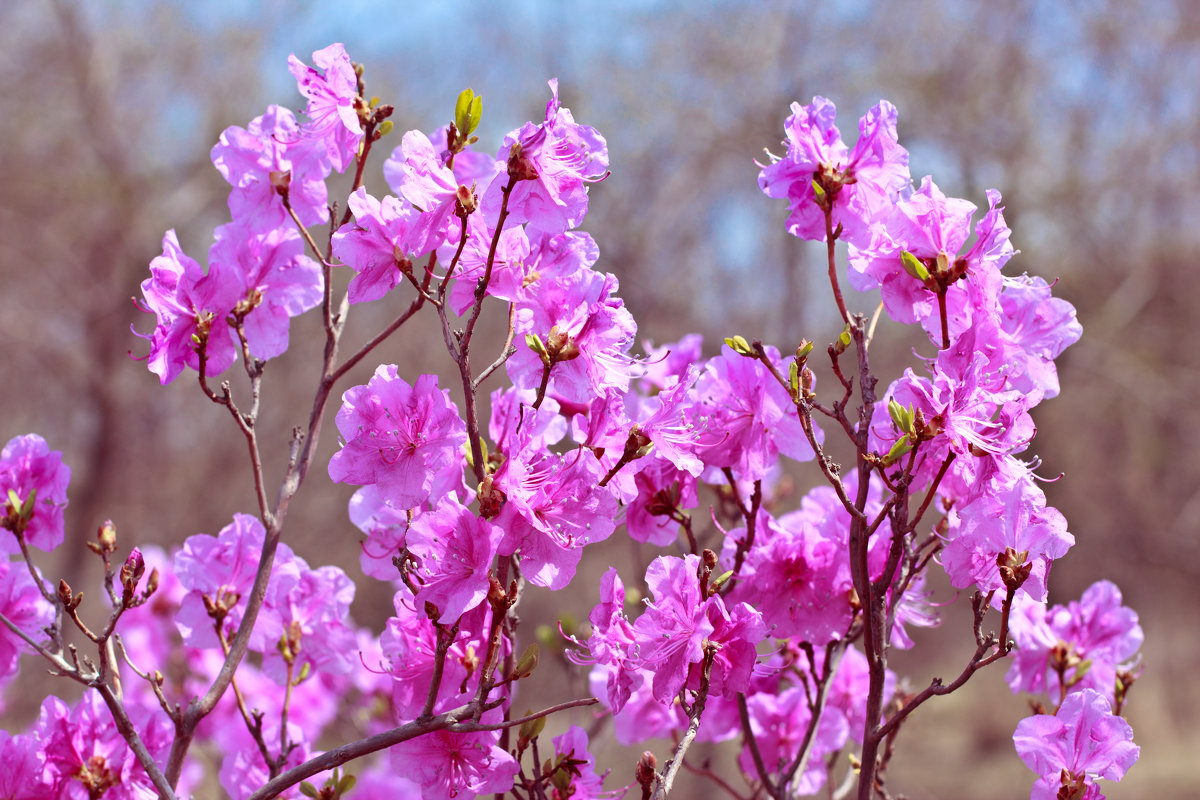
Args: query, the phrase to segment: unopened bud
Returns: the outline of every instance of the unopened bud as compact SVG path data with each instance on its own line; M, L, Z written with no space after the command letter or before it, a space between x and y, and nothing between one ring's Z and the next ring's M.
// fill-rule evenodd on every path
M653 449L653 443L649 436L646 435L638 424L634 424L631 428L629 435L625 444L622 459L628 461L644 457Z
M506 494L494 485L494 477L490 472L479 485L478 494L480 506L480 516L485 519L492 519L499 514L507 500Z
M99 528L97 532L97 542L102 553L110 553L115 552L117 545L115 524L110 520L106 520Z
M996 560L1002 581L1007 589L1014 591L1020 587L1030 575L1032 567L1032 562L1027 561L1028 551L1017 551L1011 547L1006 547L1004 552L997 555Z
M517 141L512 145L507 162L507 173L510 179L515 181L532 180L538 178L538 173L533 163L523 155L521 143Z
M139 549L135 546L120 569L119 577L123 588L124 605L128 605L133 599L137 586L144 572L145 566L143 557Z
M459 185L456 191L456 203L455 212L460 218L464 218L474 212L477 206L476 198L473 192L467 187L463 185Z
M541 734L545 727L547 718L543 716L536 719L527 721L520 725L518 735L518 749L523 750L527 747L531 741ZM533 713L531 710L526 713Z
M513 675L514 679L521 679L529 676L538 667L540 651L537 641L529 644L516 664L514 668Z
M546 337L546 349L552 362L556 363L575 359L582 353L569 333L560 329L558 325L553 325Z
M644 751L635 768L635 780L643 789L643 797L648 797L656 776L657 760L653 753L649 751Z
M833 344L832 347L834 354L839 355L847 350L852 342L851 329L850 323L846 323L843 330Z
M901 252L902 265L906 273L917 280L923 283L929 279L930 273L924 263L909 251L905 250Z

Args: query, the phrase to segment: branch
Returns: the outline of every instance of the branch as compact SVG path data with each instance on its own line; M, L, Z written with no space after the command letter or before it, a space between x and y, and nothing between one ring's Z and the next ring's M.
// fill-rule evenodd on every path
M276 796L288 788L311 776L418 736L438 730L449 730L455 732L482 732L514 727L570 708L596 704L597 700L591 697L562 703L523 717L495 724L476 723L471 719L478 710L473 702L428 719L410 722L393 729L330 750L281 774L250 795L246 800L267 800Z

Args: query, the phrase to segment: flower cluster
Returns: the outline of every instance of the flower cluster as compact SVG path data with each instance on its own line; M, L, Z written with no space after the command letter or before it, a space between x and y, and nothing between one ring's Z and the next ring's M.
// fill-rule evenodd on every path
M1142 631L1114 585L1101 581L1068 606L1048 606L1050 568L1075 542L1034 476L1032 408L1059 393L1054 361L1082 333L1072 308L1042 279L1001 273L1015 254L997 191L974 226L975 204L947 196L927 177L914 189L893 106L882 101L864 115L853 147L842 140L829 99L791 106L784 153L760 168L759 187L789 203L788 232L829 244L831 283L846 327L829 347L833 400L817 392L812 341L787 352L734 335L708 357L699 335L634 354L637 327L584 224L592 186L610 174L606 140L562 105L556 80L543 118L509 132L495 156L472 149L482 103L469 89L459 96L453 123L430 133L407 131L382 168L391 195L368 194L362 176L373 146L390 131L392 108L365 94L362 72L338 43L288 65L306 102L304 120L280 106L222 133L211 160L228 183L231 221L216 230L205 269L168 233L143 285L144 309L155 314L147 367L165 384L192 368L208 397L229 409L253 452L259 514L237 514L217 535L195 534L172 553L135 548L118 570L111 525L88 545L103 561L110 619L95 631L75 612L81 598L63 581L54 593L27 556L61 544L69 471L38 435L17 437L0 454L4 541L0 548L0 681L9 678L29 644L61 672L92 688L73 706L51 697L27 733L0 732L0 796L117 798L189 792L205 779L184 756L195 739L218 757L221 787L240 800L269 784L274 796L341 797L354 781L336 770L300 784L355 748L319 753L324 733L353 729L362 753L391 748L363 773L358 796L442 798L512 792L519 797L605 797L584 730L574 726L538 750L547 710L517 719L513 705L538 663L538 648L519 651L515 608L530 586L559 591L579 582L584 549L624 532L641 545L682 551L653 557L639 576L647 594L637 614L616 566L604 572L587 633L564 631L566 659L591 666L590 680L622 744L673 737L677 753L661 774L648 753L633 774L645 794L669 785L692 740L738 742L737 766L758 795L810 795L822 790L846 748L864 785L879 789L895 733L910 712L945 687L900 692L887 651L914 646L911 630L938 624L925 572L938 565L957 589L974 589L976 654L962 675L1011 655L1010 686L1047 697L1013 737L1020 757L1038 774L1032 798L1099 798L1096 778L1120 779L1138 755L1121 711L1137 668ZM335 381L419 311L435 316L461 384L387 364L342 393L329 480L358 487L348 505L366 575L390 583L393 613L381 634L356 626L349 615L356 584L337 566L314 567L280 538L288 504L312 464L322 413ZM287 351L290 319L323 306L326 362L307 435L298 428L275 506L267 501L254 425L264 362ZM929 350L876 400L864 320L846 310L834 262L834 241L847 243L851 287L879 293L888 316L924 330ZM404 297L410 310L340 366L331 363L352 305ZM255 388L253 410L214 393L205 382L240 360ZM506 308L505 344L483 361L475 326L485 308ZM70 621L99 648L99 666L64 646L61 627ZM792 491L793 463L813 461L825 480L804 494ZM342 218L330 206L326 178L354 170ZM839 466L825 446L835 430L848 435L854 461ZM481 411L482 381L507 376ZM999 613L999 634L983 632L986 615ZM329 229L320 247L308 227Z

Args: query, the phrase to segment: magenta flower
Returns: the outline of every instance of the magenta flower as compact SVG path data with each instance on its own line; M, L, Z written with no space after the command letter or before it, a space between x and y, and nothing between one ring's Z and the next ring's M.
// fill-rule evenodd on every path
M43 779L52 782L56 788L50 797L74 800L103 796L107 800L141 800L155 795L151 781L119 732L111 714L97 692L87 690L73 709L54 696L46 697L33 733L45 749L46 769ZM131 718L149 752L160 764L165 761L173 735L172 725L164 715L148 710L144 713L137 709L131 709Z
M25 542L31 546L49 552L62 543L65 534L63 513L68 501L66 494L71 475L71 469L63 463L61 451L51 451L43 438L36 433L12 438L0 451L0 526L16 533L18 529ZM18 552L16 540L5 533L0 539L0 554ZM30 516L22 515L22 509L31 496L35 497ZM13 507L14 494L18 505Z
M785 390L759 361L736 354L726 345L719 356L709 360L695 387L695 395L698 399L694 425L706 432L695 450L706 465L721 468L730 467L741 480L752 481L765 477L781 453L800 461L813 459L813 453L798 419L795 407ZM781 362L778 352L768 346L767 355L778 366ZM818 441L823 439L818 428Z
M532 251L532 246L522 226L506 226L501 233L493 255L490 250L495 233L488 228L479 214L473 214L468 218L467 241L459 255L458 247L462 234L461 225L450 225L444 242L438 250L438 261L448 269L454 264L453 279L449 293L450 303L456 314L462 315L475 303L475 287L485 274L488 257L492 256L492 271L487 287L487 296L511 302L528 297L532 290L527 288L525 282L528 277L533 284L541 275L539 269L540 253ZM457 253L459 261L453 262Z
M868 662L865 655L853 646L847 646L829 688L827 710L841 711L849 725L848 735L857 742L862 743L866 714L866 701L868 696L870 679ZM894 692L897 680L896 674L890 670L885 672L883 701L886 705Z
M233 334L226 320L243 294L242 282L236 273L220 265L213 265L206 275L195 260L183 253L175 234L171 229L163 237L163 254L150 262L151 277L140 284L145 301L140 306L142 310L156 314L157 325L151 334L136 334L150 341L148 367L164 385L174 380L185 366L199 370L197 338L206 339L206 372L210 377L222 373L238 356Z
M393 597L395 615L389 619L380 640L385 669L390 672L394 719L398 722L410 721L422 712L435 667L436 631L424 608L417 605L408 587L402 587ZM486 651L491 611L488 604L482 603L465 613L459 621L459 634L449 648L444 667L444 674L433 710L435 714L462 705L473 696L478 686L478 658Z
M662 547L672 544L679 535L679 524L667 515L672 508L683 510L697 507L699 502L697 479L664 459L655 457L653 452L635 475L634 484L637 490L637 496L627 504L625 520L627 532L636 541L649 543Z
M452 171L447 167L426 135L419 130L411 130L404 134L402 143L384 165L384 173L389 185L395 193L422 213L421 227L427 238L415 249L420 252L436 249L445 240L455 207L458 184ZM455 219L452 226L462 228Z
M1006 679L1013 691L1045 692L1056 698L1061 690L1060 671L1069 684L1069 692L1092 688L1113 701L1118 673L1133 670L1137 665L1143 634L1136 612L1123 605L1120 590L1110 581L1098 581L1085 590L1080 600L1047 608L1042 604L1031 601L1022 602L1014 608L1010 628L1018 648Z
M298 574L296 582L280 581L268 586L268 594L263 606L271 613L261 614L257 633L270 648L264 650L263 671L282 685L286 679L286 666L277 647L284 636L295 637L301 647L294 657L294 676L306 665L315 673L346 674L357 666L355 655L356 637L349 611L355 595L355 585L339 567L324 566L313 569L297 555L292 563Z
M358 108L366 106L358 95L358 78L349 57L341 43L335 43L313 53L315 68L307 66L293 54L288 59L289 72L297 79L299 92L307 98L306 112L310 120L304 129L306 134L324 143L329 162L336 171L342 172L354 162L363 132Z
M254 119L246 129L235 126L227 128L211 151L213 164L231 186L228 204L233 219L256 232L264 233L282 227L292 228L293 224L283 204L279 189L286 187L288 200L301 223L307 226L327 222L329 213L325 179L330 172L323 144L303 135L291 111L272 104L263 115Z
M701 597L697 572L699 556L689 555L684 558L658 557L646 570L646 583L654 597L634 625L639 667L653 674L652 686L654 697L664 703L670 703L686 684L697 689L705 642L721 643L718 657L726 657L719 666L714 660L711 691L732 694L745 689L754 659L754 649L765 635L766 629L760 613L743 603L736 605L732 614L727 612L721 596Z
M1066 529L1066 520L1059 511L1046 505L1045 496L1032 479L1027 478L994 494L983 494L968 504L955 508L950 515L950 528L940 561L955 587L964 588L975 585L983 592L996 590L1003 594L1005 590L996 559L1010 548L1017 553L1024 553L1032 569L1020 590L1036 600L1044 600L1047 593L1047 579L1053 561L1063 556L1074 543L1074 538Z
M400 742L388 751L394 771L421 785L423 800L452 800L456 798L495 793L504 794L510 789L519 770L518 763L508 752L497 746L500 732L459 733L447 730L438 730ZM484 721L492 721L485 714Z
M6 731L0 729L0 796L8 800L45 800L53 795L53 788L48 779L45 768L45 755L42 741L35 735L11 735Z
M621 299L616 296L619 285L615 276L586 269L579 269L557 280L539 280L535 286L536 295L527 302L517 302L516 329L518 334L535 334L548 347L557 336L576 348L577 355L553 363L549 392L562 400L585 403L611 389L628 391L631 373L631 360L627 354L636 333L636 324ZM543 372L543 360L521 337L515 354L508 360L506 367L514 385L523 388L538 388Z
M644 392L653 389L664 389L685 375L689 366L699 363L702 359L703 337L699 334L687 334L678 341L658 346L647 340L643 341L642 345L647 354L643 363L644 373L641 377L640 385Z
M610 490L598 485L604 474L599 462L589 450L581 449L561 455L526 449L512 453L495 475L495 486L506 494L508 500L495 522L506 532L499 551L502 556L519 552L524 575L533 584L556 590L566 587L574 577L584 546L609 538L615 529L618 503Z
M1005 348L1005 360L1012 365L1008 380L1013 388L1031 397L1030 404L1057 396L1059 392L1059 383L1054 361L1065 349L1081 337L1082 329L1073 306L1067 301L1051 296L1051 287L1041 278L1024 275L1013 278L1006 278L999 296L1000 327L1009 346Z
M222 627L226 637L231 639L242 616L260 560L265 531L257 517L235 513L233 521L215 536L200 534L189 537L173 559L174 571L186 592L181 601L176 623L186 645L199 648L215 648L219 645L212 618L206 609L205 597L215 603L224 602L229 608ZM268 597L278 596L294 587L300 578L300 569L293 553L287 545L279 544L268 585ZM261 653L274 649L277 640L266 640L262 633L266 625L277 631L284 626L270 605L264 604L250 646Z
M767 771L775 775L785 774L799 750L811 718L804 687L795 686L778 693L757 693L747 699L751 728ZM844 715L836 713L821 715L807 769L795 777L789 788L795 796L814 795L825 783L826 774L824 756L842 749L849 736L849 726ZM739 755L739 764L746 775L756 775L757 771L748 744Z
M504 534L500 527L482 519L450 497L445 497L434 510L417 514L410 526L406 538L408 551L419 560L414 579L420 587L415 598L418 608L429 602L440 611L439 622L450 625L463 614L483 602L489 589L490 568Z
M1140 750L1133 742L1131 728L1123 718L1112 714L1108 701L1100 694L1090 689L1070 693L1055 715L1037 715L1023 719L1018 725L1013 738L1018 755L1039 777L1032 787L1031 800L1057 800L1064 797L1073 800L1103 800L1095 784L1097 778L1119 781L1138 758Z
M422 375L412 387L398 375L396 365L380 365L368 384L350 388L343 394L343 404L335 419L345 445L330 459L329 476L335 482L377 486L389 504L400 509L414 508L429 498L433 487L448 475L461 474L465 460L461 449L466 437L465 425L446 390L439 390L436 375Z
M227 748L219 773L219 783L232 800L244 800L268 781L271 775L260 751L253 741L246 741L242 747ZM304 731L297 725L288 724L288 738L298 746L289 753L283 765L284 770L290 769L302 763L310 757L309 749L305 741ZM265 741L278 743L280 731L277 720L273 725L265 725L263 733ZM303 797L298 786L294 786L276 796L288 800ZM328 774L320 774L311 779L315 785L321 786ZM272 751L272 757L278 754Z
M384 581L394 581L400 578L392 559L399 554L404 545L409 522L407 510L393 507L383 498L377 486L372 484L362 487L354 493L349 504L349 517L352 523L367 536L361 547L360 564L364 573L369 576Z
M872 240L852 247L849 255L851 284L862 292L879 287L889 315L903 323L923 322L934 341L941 343L941 333L935 294L920 280L907 273L900 254L906 250L925 264L931 274L935 273L939 260L944 263L948 279L954 277L948 296L967 293L961 279L971 285L972 304L986 310L994 307L1002 279L1000 270L1015 252L1008 240L1011 233L1004 220L999 191L988 190L989 209L975 228L976 240L971 248L959 255L971 234L970 221L977 207L967 200L946 197L927 175L917 191L899 201L881 229L874 232ZM948 307L956 303L948 299Z
M615 713L620 712L636 689L642 685L644 677L636 665L637 644L633 627L624 613L626 593L616 568L610 566L601 579L600 591L601 601L588 615L593 629L587 643L588 656L575 656L577 663L594 663L607 666L606 692L609 708Z
M808 107L793 103L785 127L787 153L782 157L771 155L771 163L763 168L758 177L760 189L770 197L788 199L790 212L787 222L788 232L802 239L825 241L825 214L817 202L813 183L820 183L832 206L832 226L843 226L843 239L856 244L866 244L868 225L888 212L898 195L910 189L907 151L898 144L896 128L898 114L894 106L882 100L859 121L859 138L852 149L847 147L834 123L836 108L830 100L817 96Z
M560 768L564 777L551 780L555 787L553 796L578 800L595 800L620 796L613 792L606 793L603 789L604 775L597 775L595 771L595 758L588 749L588 737L584 729L576 725L571 725L566 732L553 738L555 756L554 762L561 760L566 764Z
M1028 468L1013 455L1024 450L1036 432L1027 404L1029 399L1008 385L1005 365L993 359L995 341L987 338L986 332L972 327L948 348L940 351L931 365L931 376L918 376L910 369L888 389L888 397L901 406L922 414L932 438L921 443L914 469L914 487L924 487L930 484L949 454L957 456L951 470L939 487L942 494L962 502L971 502L993 483L1009 486L1027 478ZM899 436L885 410L876 412L872 429L872 447L885 454Z
M287 350L290 319L318 305L323 296L323 275L320 267L304 253L305 245L299 232L291 228L273 230L258 235L246 227L235 222L222 226L215 231L215 241L209 253L210 272L216 267L238 275L243 283L241 306L249 308L244 319L244 330L251 354L260 359L269 359L280 355Z
M54 618L54 609L42 596L24 563L0 556L0 614L35 640L46 640L42 629L51 624ZM0 683L5 682L16 674L19 656L23 653L32 651L26 643L6 626L0 626Z
M796 512L776 520L764 511L759 513L753 546L747 554L732 597L746 602L760 610L774 637L795 638L820 646L845 636L852 617L850 602L851 581L844 532L839 531L839 539L827 539L812 523L804 511ZM733 546L746 535L746 529L731 530L725 544L725 562L732 563Z
M429 220L413 207L393 196L385 196L382 201L368 194L363 186L348 198L348 204L355 217L354 222L345 224L333 237L333 253L357 273L348 286L348 294L351 304L378 300L403 281L402 267L411 268L414 261L432 249L427 225Z
M665 704L657 700L653 695L650 685L646 683L633 690L620 708L609 707L613 714L613 736L621 745L632 746L651 738L668 738L685 730L688 725L688 719L677 702ZM589 674L590 691L604 703L611 698L605 692L606 681L610 680L608 671L602 664L596 664ZM706 729L702 724L701 731Z
M608 175L608 150L604 138L593 128L575 123L571 112L559 104L557 78L549 82L553 98L548 102L544 122L539 125L530 122L505 137L498 157L499 161L509 163L510 175L515 168L528 178L519 181L511 193L508 206L510 224L522 224L553 234L579 227L587 210L587 184L601 180ZM490 184L481 199L481 207L490 227L494 227L498 219L503 187L509 179L501 175Z

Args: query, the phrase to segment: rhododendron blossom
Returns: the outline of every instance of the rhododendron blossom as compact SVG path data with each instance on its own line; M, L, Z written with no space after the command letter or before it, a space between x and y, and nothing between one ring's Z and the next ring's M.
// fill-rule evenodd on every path
M476 145L483 101L464 89L446 127L403 133L379 174L369 169L374 147L391 133L393 108L367 92L366 72L336 43L313 53L314 68L289 58L308 119L274 104L245 127L227 127L210 157L228 184L231 220L214 230L205 271L169 230L143 284L144 310L155 314L147 366L165 385L191 367L205 398L229 418L249 450L254 504L214 535L197 533L172 550L133 546L108 522L85 545L103 569L101 592L45 577L29 553L62 544L69 468L35 433L7 442L0 463L0 683L11 679L26 652L84 688L74 706L50 696L25 732L0 731L0 798L177 799L221 787L229 797L463 798L494 793L523 800L610 797L594 759L608 736L645 752L614 777L645 798L704 793L676 781L682 768L736 796L859 796L895 796L887 766L912 711L1005 659L1011 688L1040 694L1013 737L1019 757L1037 773L1032 800L1097 800L1097 778L1120 779L1139 754L1122 712L1139 669L1142 627L1114 584L1099 580L1077 602L1047 607L1052 566L1075 541L1038 482L1032 409L1059 391L1055 360L1082 333L1074 311L1044 279L1000 273L1015 253L998 190L987 190L987 210L943 194L929 177L914 191L893 105L882 100L862 117L854 145L842 141L830 100L794 105L784 127L787 151L760 168L759 188L788 202L788 233L826 243L827 273L843 327L774 346L743 330L717 351L696 334L636 352L637 324L585 223L591 185L609 176L607 140L561 105L555 79L544 117L510 131L498 151ZM318 371L308 417L283 444L259 412L276 359L289 349L291 319L318 308ZM914 684L893 672L895 650L912 648L954 595L934 573L971 594L971 643L955 678ZM344 530L314 531L295 494L321 477L322 425L340 390L337 449L326 464L329 481L354 486ZM352 622L357 578L335 566L310 566L304 547L333 547L391 594L391 614L374 629ZM873 340L891 333L882 314L927 334L910 367L883 390ZM379 364L365 385L338 385L398 340L434 365ZM406 296L376 335L347 334L368 302L393 300ZM564 662L588 668L589 696L563 701L551 691L584 684L547 674ZM599 598L581 626L571 614L580 581L599 574ZM876 299L842 295L841 276ZM849 271L839 267L837 240L849 245ZM726 751L696 758L694 742ZM622 564L600 570L583 556ZM208 380L237 364L237 378Z

